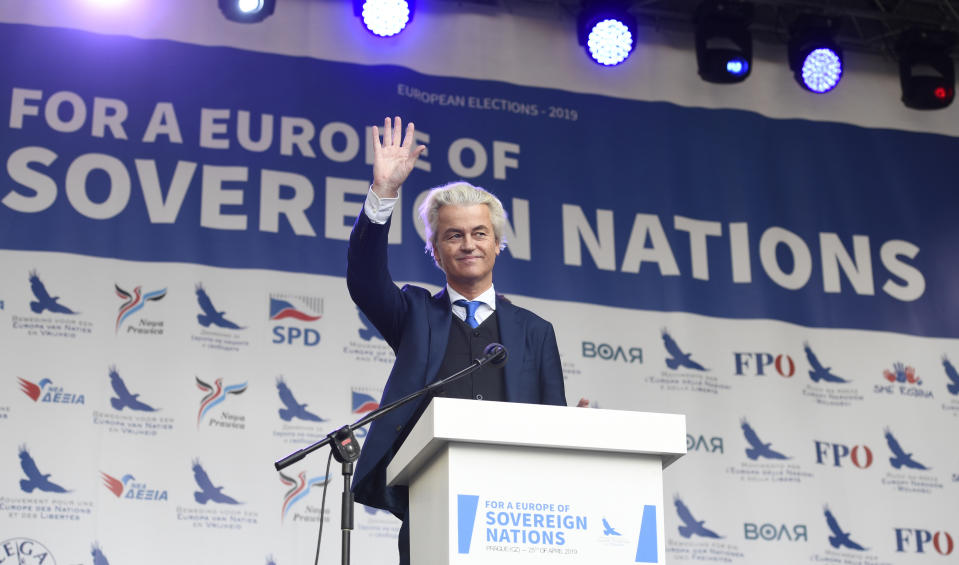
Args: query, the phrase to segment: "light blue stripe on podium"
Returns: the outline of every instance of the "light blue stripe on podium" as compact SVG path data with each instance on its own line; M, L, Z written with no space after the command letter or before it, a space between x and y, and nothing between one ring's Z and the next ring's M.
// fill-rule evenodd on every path
M656 505L645 505L644 508L636 555L635 562L640 563L658 563L658 552L656 514Z
M458 494L457 496L458 534L458 554L465 554L469 553L474 528L479 496Z

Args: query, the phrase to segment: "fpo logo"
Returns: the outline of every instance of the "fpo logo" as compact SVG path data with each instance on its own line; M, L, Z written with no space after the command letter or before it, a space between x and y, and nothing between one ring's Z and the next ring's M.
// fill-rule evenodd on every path
M773 371L780 376L786 378L792 377L795 373L796 367L792 358L786 354L776 354L761 352L734 352L735 374L739 376L766 376Z
M841 467L850 462L855 468L864 469L869 468L873 462L873 452L867 445L854 445L851 447L847 445L838 443L833 443L815 440L816 458L816 463L822 465L831 465L835 467Z
M641 347L635 346L610 345L606 343L596 343L589 341L582 341L582 354L583 358L599 358L604 360L624 362L628 364L635 363L643 364L643 351Z
M915 553L919 554L935 552L942 556L951 555L955 547L953 537L946 531L931 532L925 529L903 528L895 528L897 553Z

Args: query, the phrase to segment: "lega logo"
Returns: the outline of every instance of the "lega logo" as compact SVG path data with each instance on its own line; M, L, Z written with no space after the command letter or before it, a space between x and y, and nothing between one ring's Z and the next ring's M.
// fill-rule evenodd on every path
M56 560L48 548L38 541L28 538L11 538L0 542L0 564L10 563L20 565L56 565Z

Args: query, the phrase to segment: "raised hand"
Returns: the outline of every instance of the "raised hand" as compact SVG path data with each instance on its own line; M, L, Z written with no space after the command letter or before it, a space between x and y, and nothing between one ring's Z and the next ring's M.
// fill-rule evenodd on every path
M372 190L380 197L392 198L397 196L400 187L409 175L422 152L426 150L426 145L420 145L413 149L413 143L415 128L412 122L408 124L404 137L401 118L396 116L391 126L390 118L386 118L383 127L383 137L381 142L378 128L374 125L372 129L373 141L373 179Z

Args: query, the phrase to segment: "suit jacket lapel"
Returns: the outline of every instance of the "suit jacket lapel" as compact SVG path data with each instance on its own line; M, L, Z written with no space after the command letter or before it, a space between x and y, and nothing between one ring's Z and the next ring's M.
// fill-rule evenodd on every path
M520 397L520 389L522 385L521 373L526 353L525 342L525 335L519 319L516 315L517 308L505 300L498 300L496 311L501 342L508 352L508 359L504 369L504 375L507 401L513 401Z
M436 375L445 356L451 325L451 307L445 287L431 298L431 307L428 313L429 327L429 347L426 374L422 377L425 385L435 381L437 377L442 378L448 375Z

